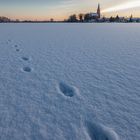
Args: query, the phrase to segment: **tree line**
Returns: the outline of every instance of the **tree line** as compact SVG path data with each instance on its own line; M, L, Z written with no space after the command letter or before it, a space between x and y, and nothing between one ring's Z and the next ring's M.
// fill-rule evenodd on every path
M109 18L103 17L99 19L100 18L95 18L94 21L92 15L89 13L85 14L80 14L78 15L74 14L69 16L68 19L67 19L63 21L59 21L60 22L125 22L123 23L132 22L140 22L140 18L133 18L132 14L129 18L122 17L118 17L120 16L118 15L114 17L112 16ZM16 20L12 20L9 18L2 16L0 18L0 23L4 23L11 22L16 23L14 22L19 23L39 23L54 22L59 22L57 21L56 21L52 18L48 21L49 20L43 21L39 21L25 20L21 21L17 19Z
M112 16L109 18L103 17L99 19L97 18L94 19L94 22L140 22L140 18L133 18L132 14L129 18L123 17L119 17L119 15L118 15L114 17ZM89 13L85 14L79 14L78 16L75 14L69 16L67 20L64 21L66 22L89 22L93 20L93 18L91 14Z

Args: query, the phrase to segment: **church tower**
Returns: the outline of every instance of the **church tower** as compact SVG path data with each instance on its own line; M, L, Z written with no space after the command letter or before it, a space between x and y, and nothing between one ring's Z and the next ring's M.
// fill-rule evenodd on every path
M101 16L100 5L101 4L98 4L97 13L98 14L98 18L102 17Z

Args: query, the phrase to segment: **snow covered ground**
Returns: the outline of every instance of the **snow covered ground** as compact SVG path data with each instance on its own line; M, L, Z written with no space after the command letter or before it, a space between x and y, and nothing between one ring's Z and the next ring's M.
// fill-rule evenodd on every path
M140 140L140 24L0 24L0 140Z

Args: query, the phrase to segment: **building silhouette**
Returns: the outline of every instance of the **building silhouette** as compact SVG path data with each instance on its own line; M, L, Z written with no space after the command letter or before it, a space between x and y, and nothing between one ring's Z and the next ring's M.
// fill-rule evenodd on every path
M100 4L98 4L97 12L98 16L98 18L101 18L101 15Z
M101 18L101 13L100 4L98 4L97 11L96 13L90 13L90 19L93 20L97 20Z

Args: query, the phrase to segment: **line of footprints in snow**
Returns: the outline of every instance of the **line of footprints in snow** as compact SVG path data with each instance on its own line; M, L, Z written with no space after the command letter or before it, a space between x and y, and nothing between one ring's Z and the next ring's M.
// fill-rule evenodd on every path
M68 85L62 82L60 82L59 85L59 91L64 95L68 97L72 97L78 93L78 89L76 87ZM28 72L32 72L32 69L30 67L26 66L27 67L23 67L22 70L22 71L26 72L30 73ZM15 47L17 52L20 52L19 46L17 44L13 46ZM22 57L22 60L27 61L31 60L27 57ZM8 40L8 42L11 42L11 40Z
M85 125L84 123L86 130L87 134L91 140L119 140L119 138L115 131L112 129L105 126L101 124L88 122L89 121L85 121ZM68 85L63 82L60 82L58 88L58 89L64 96L68 97L72 97L77 94L78 94L78 89L76 87ZM33 70L29 67L24 67L21 69L25 72L30 72ZM27 61L29 61L29 58L27 57L22 57L22 60ZM17 52L21 51L20 50L18 47L18 45L13 46L15 47Z
M22 70L25 72L31 72L32 70L30 67L26 66L27 67L23 67ZM18 47L18 45L14 45L14 47L15 47L17 52L21 51L20 50ZM22 57L22 60L27 61L29 61L29 58L27 57Z

